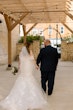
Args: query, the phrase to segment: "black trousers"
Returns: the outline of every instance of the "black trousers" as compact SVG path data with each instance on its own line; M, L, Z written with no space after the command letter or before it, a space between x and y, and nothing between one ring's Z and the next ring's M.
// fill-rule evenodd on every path
M48 94L51 94L53 90L55 77L55 71L41 71L41 84L44 91L46 92L46 83L48 80Z

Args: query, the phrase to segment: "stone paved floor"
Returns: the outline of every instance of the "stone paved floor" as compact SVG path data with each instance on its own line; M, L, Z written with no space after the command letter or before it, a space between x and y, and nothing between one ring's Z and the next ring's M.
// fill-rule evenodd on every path
M48 103L50 104L51 108L50 110L73 110L73 62L67 62L59 61L58 67L56 72L55 83L53 94L51 96L47 96ZM15 75L14 75L10 72L12 71L8 71L6 70L7 66L5 65L1 66L0 67L0 100L6 97L7 95L10 91L12 87L13 86L16 79L18 75L19 74ZM40 83L40 74L38 70L38 74L35 74L35 76L38 80ZM17 62L15 62L12 64L18 66Z

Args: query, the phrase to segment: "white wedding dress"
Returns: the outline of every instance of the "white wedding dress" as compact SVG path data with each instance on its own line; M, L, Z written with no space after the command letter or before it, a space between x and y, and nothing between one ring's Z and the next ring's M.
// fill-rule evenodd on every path
M27 47L23 47L21 52L20 55L20 69L19 71L20 73L10 93L5 99L0 102L0 106L4 109L2 110L49 110L51 109L47 108L48 104L44 96L45 93L42 92L42 90L34 77L33 73L34 73L36 68L35 67L33 59L33 56L30 56L27 51L26 48ZM36 72L35 74L37 74Z

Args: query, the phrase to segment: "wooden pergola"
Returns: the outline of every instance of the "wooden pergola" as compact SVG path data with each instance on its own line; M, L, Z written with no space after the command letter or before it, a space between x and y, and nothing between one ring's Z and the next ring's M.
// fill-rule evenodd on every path
M15 27L16 25L21 23L23 26L25 39L26 37L26 36L32 29L33 28L38 24L36 23L59 23L61 22L69 31L73 33L73 31L65 24L66 18L66 16L68 16L72 19L73 19L73 15L70 13L71 11L70 9L72 0L0 0L0 13L3 14L4 17L7 25L8 33L8 67L11 67L11 32ZM29 23L33 23L33 25L26 33L26 24L28 24Z

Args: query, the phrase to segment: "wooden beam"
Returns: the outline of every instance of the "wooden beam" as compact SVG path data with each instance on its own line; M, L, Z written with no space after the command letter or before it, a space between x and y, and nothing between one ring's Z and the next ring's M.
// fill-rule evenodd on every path
M11 25L10 22L11 24L10 19L8 16L8 15L4 14L4 16L6 23L8 30L10 30L10 27Z
M25 25L21 25L23 26L23 31L25 37L26 34L26 26Z
M67 12L64 13L67 15L73 20L73 15Z
M24 44L26 41L26 27L27 26L23 25L23 29L24 37Z
M64 23L64 22L60 22L72 33L73 33L73 30L72 30L67 26L68 25Z
M26 36L37 24L36 22L26 33Z
M10 28L12 31L16 25L19 24L22 19L28 15L28 13L27 13L23 15L22 15L20 19L15 22Z

